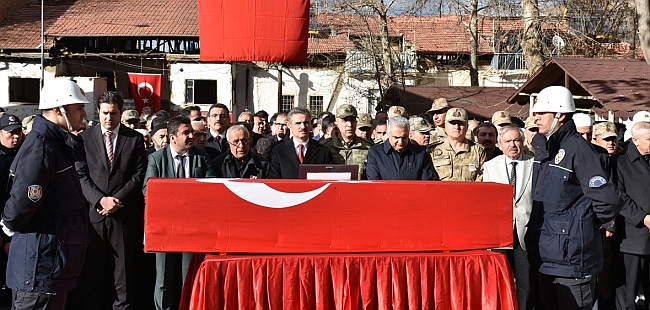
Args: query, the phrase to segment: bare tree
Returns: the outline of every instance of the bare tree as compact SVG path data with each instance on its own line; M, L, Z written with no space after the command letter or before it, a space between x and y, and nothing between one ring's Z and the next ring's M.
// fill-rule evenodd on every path
M645 60L650 64L650 3L646 0L636 0L636 8L638 20L639 42L640 47L643 52Z
M530 76L539 69L543 64L544 60L542 53L542 46L541 42L542 32L539 14L538 1L536 0L521 0L521 4L522 8L524 25L523 36L521 44L523 48L523 52L526 60L526 67Z

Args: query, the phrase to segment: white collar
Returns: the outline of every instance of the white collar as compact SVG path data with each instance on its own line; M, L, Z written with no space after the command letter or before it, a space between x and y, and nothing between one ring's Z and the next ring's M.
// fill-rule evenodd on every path
M117 135L118 132L120 128L121 124L117 124L119 125L113 130L111 130L112 133ZM110 131L106 129L100 124L99 127L100 125L102 135L105 135L107 131Z

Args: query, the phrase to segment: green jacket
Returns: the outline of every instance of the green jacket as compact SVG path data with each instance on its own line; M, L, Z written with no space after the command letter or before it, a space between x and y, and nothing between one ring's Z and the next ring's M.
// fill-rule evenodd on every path
M364 139L357 136L354 139L351 144L347 145L342 141L339 133L337 133L330 138L321 141L320 144L329 148L332 154L333 160L332 164L359 165L359 179L366 179L365 168L367 160L369 148L374 145L370 140Z

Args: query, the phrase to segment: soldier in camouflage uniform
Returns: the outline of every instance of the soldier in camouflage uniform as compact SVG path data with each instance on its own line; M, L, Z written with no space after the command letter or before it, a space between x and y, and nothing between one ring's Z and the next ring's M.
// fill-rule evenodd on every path
M537 126L534 122L535 118L533 116L529 116L526 120L525 122L525 126L524 131L525 139L523 147L523 152L524 154L534 156L535 153L533 148L531 145L532 140L534 136L538 131L538 127Z
M450 106L445 98L439 98L435 99L430 110L426 113L432 115L434 122L436 126L435 131L436 135L441 139L438 141L442 141L448 136L444 129L445 125L446 112L449 110ZM437 142L432 139L431 140L433 142Z
M372 141L361 138L356 135L357 117L357 111L352 105L346 104L338 107L336 111L336 125L339 130L329 138L319 143L329 148L333 157L333 164L359 165L359 179L366 179L365 168L369 148L373 145Z
M430 149L433 165L441 180L446 181L482 181L483 165L485 158L485 153L482 147L465 138L467 127L467 114L465 110L460 108L450 108L447 112L445 119L445 129L448 135L442 142L435 145Z
M372 116L368 113L359 113L357 117L356 135L364 139L368 140L372 140L373 126L373 121Z

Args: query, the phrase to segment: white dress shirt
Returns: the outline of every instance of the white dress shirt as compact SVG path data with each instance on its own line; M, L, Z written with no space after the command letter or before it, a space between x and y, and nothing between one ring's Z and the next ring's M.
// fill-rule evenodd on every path
M177 157L178 153L174 150L174 148L170 146L170 150L174 163L174 169L175 169L174 173L176 177L178 171L178 167L180 163L180 158ZM181 156L185 156L184 162L184 166L185 178L190 178L189 163L189 154L187 151L186 153Z
M120 129L120 124L118 124L118 125L115 129L111 131L112 133L111 137L113 149L113 154L115 154L116 145L116 141L119 129ZM102 141L105 141L105 135L108 130L104 128L104 127L100 125L102 137Z
M506 171L508 176L508 180L510 179L510 175L512 167L511 163L514 162L512 161L517 162L516 168L516 176L517 174L516 183L516 188L517 194L523 185L523 181L524 177L523 172L523 164L522 166L523 155L520 154L519 159L518 157L515 161L505 155L505 161Z
M297 156L300 156L298 155L299 149L299 145L302 144L303 146L303 153L302 155L304 159L307 149L308 141L302 142L302 143L297 141L294 139L292 139L294 144L294 149L296 153Z

